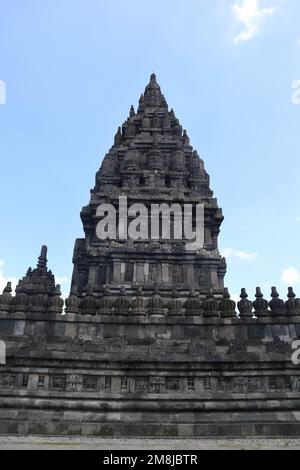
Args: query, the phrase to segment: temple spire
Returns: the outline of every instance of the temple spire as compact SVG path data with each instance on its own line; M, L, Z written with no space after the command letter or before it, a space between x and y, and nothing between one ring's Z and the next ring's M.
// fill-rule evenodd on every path
M43 270L47 268L47 246L43 245L41 249L41 251L40 255L38 259L37 268L41 269Z
M170 297L173 290L183 283L186 287L206 291L213 285L216 295L223 294L223 280L226 270L226 264L219 254L218 247L218 234L223 217L210 188L209 176L205 170L204 165L190 143L188 132L184 130L173 110L169 108L157 80L156 74L153 72L137 107L130 106L129 115L115 135L114 144L106 155L96 176L96 183L91 193L90 204L83 208L81 214L86 239L76 240L74 252L74 268L72 286L76 286L78 298L86 296L88 283L93 286L93 295L97 296L98 289L108 284L113 295L115 286L126 283L126 295L133 295L128 292L130 283L137 282L147 291L149 283L157 280L159 284L163 283L162 274L167 279L165 289L169 291ZM192 271L186 271L186 240L178 243L174 240L174 221L170 225L170 240L165 241L161 239L153 241L150 236L142 245L139 240L127 239L119 257L117 250L121 249L121 245L117 248L119 242L111 239L99 240L90 236L97 233L96 225L98 224L96 213L99 204L112 204L118 214L117 200L121 195L147 206L149 202L160 201L167 204L175 200L182 208L185 203L194 204L201 202L209 212L209 219L202 256L196 259ZM168 253L174 253L183 259L175 265L169 258ZM161 258L156 262L149 258L149 252L161 252ZM140 262L130 256L133 249L140 250Z
M144 96L144 101L145 105L151 108L162 108L167 109L168 107L167 103L163 95L162 95L160 87L157 81L155 73L152 73L150 77L150 81L148 85L146 86Z

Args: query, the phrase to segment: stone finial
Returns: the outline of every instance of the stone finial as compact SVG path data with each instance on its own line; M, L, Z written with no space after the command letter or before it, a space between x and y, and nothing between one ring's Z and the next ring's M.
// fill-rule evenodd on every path
M138 111L139 113L143 113L145 110L145 106L144 95L142 94L139 100L139 104Z
M122 134L121 127L118 127L118 130L115 136L114 141L115 145L120 145L122 142Z
M195 151L194 151L192 156L191 163L191 175L195 178L200 178L201 174L200 161L200 159L197 152Z
M100 172L101 177L110 177L115 175L116 171L116 162L112 154L106 154L104 158L101 165ZM88 209L89 211L89 206L86 206Z
M57 284L55 288L55 295L57 296L61 296L61 288L60 284Z
M130 312L130 303L129 299L126 294L126 290L124 286L121 286L120 293L118 297L116 299L114 306L114 311L115 315L119 315L128 316Z
M79 299L77 291L75 288L73 288L69 296L66 300L65 302L66 308L65 310L66 314L78 314L79 312L80 299Z
M178 137L181 138L182 136L182 126L179 124L178 124L174 126L174 133L177 137L178 139Z
M99 310L100 314L106 315L110 315L113 313L114 299L112 296L109 286L105 286L104 291L104 295L100 298L99 305Z
M226 299L226 300L231 298L229 291L229 290L226 286L224 289L223 298Z
M20 292L20 289L17 285L16 290L16 295L13 300L13 310L16 312L27 312L30 298L28 294L24 292Z
M47 311L49 300L49 295L46 293L39 292L30 296L29 309L29 310L33 312L44 313Z
M7 282L7 284L3 291L3 294L7 293L10 294L12 293L12 284L11 282Z
M272 287L271 291L271 295L272 299L269 303L269 306L271 310L273 316L284 316L285 314L285 304L283 300L279 298L279 294L276 287Z
M148 302L147 308L150 316L164 316L164 303L160 293L159 285L155 283L154 291Z
M143 296L143 290L141 286L139 286L137 290L136 297L133 299L132 304L132 315L139 315L143 316L146 315L146 300Z
M296 297L296 294L294 292L292 287L289 287L288 289L288 293L287 297L290 299L292 299Z
M37 268L43 270L45 270L47 267L47 246L43 245L41 249L41 252L39 257L38 260Z
M269 304L267 300L265 300L260 287L256 287L256 295L255 293L256 300L253 302L253 306L255 311L255 316L259 318L261 317L265 317L269 315Z
M183 133L183 141L184 145L188 145L190 144L190 140L186 130L184 130Z
M38 258L37 267L34 269L29 268L23 278L19 280L16 290L16 296L14 299L12 308L16 312L23 312L30 311L40 313L46 312L50 302L53 297L57 297L57 293L55 285L55 279L52 271L47 268L47 246L42 246L40 254Z
M6 286L3 291L3 293L4 294L0 295L0 311L8 312L11 310L11 306L13 299L12 294L11 296L12 291L11 282L8 282Z
M130 112L129 117L130 115L130 119L131 118L135 116L135 110L133 105L131 105Z
M171 316L181 316L182 314L182 303L180 299L178 297L178 293L176 289L173 289L172 291L171 298L168 304L168 314Z
M236 302L232 300L229 292L228 288L224 288L223 298L220 303L220 307L221 317L225 318L236 317L236 310L235 312L236 306Z
M186 311L186 315L189 316L200 316L202 308L202 303L201 299L197 296L194 290L195 289L191 289L189 293L189 296L184 305L184 307Z
M48 308L48 312L51 313L61 314L63 310L64 302L62 298L61 297L61 290L60 285L56 285L55 292L54 296L50 297L49 302Z
M252 302L249 300L248 299L248 295L245 288L243 288L241 289L241 293L240 295L241 301L239 301L237 305L240 313L240 318L252 318L253 316L252 310L253 306Z
M276 287L272 287L271 290L271 297L274 298L279 298L279 292L278 294L277 289Z
M220 261L219 268L221 270L225 270L225 274L226 273L227 265L226 258L224 257L222 257Z
M288 301L285 302L285 306L287 315L291 317L296 317L300 316L300 299L297 299L293 289L294 288L290 287L288 289L288 293L287 298L288 296Z
M95 315L97 314L98 306L98 299L94 296L93 291L92 285L88 285L86 289L86 295L84 296L80 302L80 313L83 315Z
M204 311L203 313L204 317L208 317L215 318L219 317L220 313L219 305L219 301L215 299L214 292L214 291L211 287L209 294L207 294L206 299L203 305Z
M161 100L163 108L164 107L167 111L168 109L168 104L164 95L162 94Z
M147 93L147 91L152 90L160 90L160 88L157 82L156 74L154 73L152 73L150 77L150 80L147 86L146 85L145 96ZM160 95L161 97L161 92Z
M149 83L146 87L144 95L144 101L146 106L153 108L167 108L165 101L163 98L160 87L157 82L156 77L157 76L153 73L150 78L150 82Z

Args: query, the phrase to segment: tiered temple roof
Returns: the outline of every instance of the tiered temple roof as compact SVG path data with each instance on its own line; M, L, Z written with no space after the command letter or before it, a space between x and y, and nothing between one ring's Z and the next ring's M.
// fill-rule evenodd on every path
M146 295L152 295L155 284L164 285L164 295L170 298L174 289L180 292L181 297L186 299L191 288L206 295L212 287L216 293L223 294L223 280L226 270L226 262L220 255L218 248L218 234L224 217L210 188L210 180L203 162L191 145L187 132L183 129L173 110L169 110L168 105L153 73L149 83L140 99L137 111L131 106L128 118L116 133L113 146L104 158L101 167L96 175L95 187L92 189L90 203L82 209L81 216L86 239L76 240L74 255L74 270L71 290L81 296L86 294L89 288L91 295L99 295L107 285L116 293L123 287L131 295L141 286ZM112 203L118 211L118 196L127 196L128 204L141 203L148 207L153 203L166 203L171 206L175 202L181 204L205 204L205 239L203 249L187 254L185 240L168 239L150 240L99 240L96 235L96 226L99 219L96 214L99 204Z

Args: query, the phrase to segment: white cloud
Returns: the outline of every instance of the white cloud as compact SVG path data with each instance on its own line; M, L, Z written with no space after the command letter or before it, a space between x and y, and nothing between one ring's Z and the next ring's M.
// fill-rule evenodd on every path
M293 267L291 267L283 270L281 280L286 284L290 286L300 283L300 272L296 269Z
M62 285L67 284L70 282L68 277L64 276L60 277L59 276L55 276L55 280L56 284Z
M238 22L242 23L245 29L234 38L234 42L237 44L247 41L258 35L261 30L266 17L271 16L276 12L276 8L271 6L266 8L261 8L261 0L240 0L232 6L232 10L234 15Z
M226 258L235 257L244 260L253 260L257 258L257 254L255 253L248 253L243 251L235 250L230 248L226 248L228 249L223 250L222 255Z
M296 43L299 47L300 45L300 37L299 39L297 39Z
M237 304L241 299L239 294L231 294L231 299L235 301L236 303Z
M6 277L4 273L4 268L5 262L2 260L0 260L0 296L7 284L7 282L11 282L12 284L12 289L14 290L18 282L18 279L13 277L9 278Z

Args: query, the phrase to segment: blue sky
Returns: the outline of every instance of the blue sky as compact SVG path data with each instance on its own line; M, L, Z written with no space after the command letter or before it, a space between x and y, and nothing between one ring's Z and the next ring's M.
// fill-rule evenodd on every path
M220 247L228 259L227 285L235 296L243 286L247 288L252 297L256 286L260 285L268 297L271 285L277 285L284 297L287 285L292 284L300 296L300 168L299 147L300 106L292 103L292 84L300 78L300 0L153 0L149 2L142 0L0 0L0 79L6 84L6 105L0 105L0 147L1 169L0 200L1 227L0 234L0 288L7 279L22 277L29 265L34 265L41 245L47 243L49 264L67 292L72 270L72 254L75 238L83 235L79 212L89 201L89 190L94 184L94 177L103 157L112 144L116 128L126 119L131 104L136 104L153 70L168 101L188 131L192 144L204 158L213 189L225 216L220 238Z

